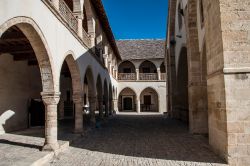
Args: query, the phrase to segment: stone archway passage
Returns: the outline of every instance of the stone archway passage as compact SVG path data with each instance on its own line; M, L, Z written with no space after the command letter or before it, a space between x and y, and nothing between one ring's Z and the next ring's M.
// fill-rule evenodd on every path
M189 111L188 96L188 67L187 54L187 50L184 46L181 50L179 58L179 60L177 72L177 78L176 83L177 81L176 105L174 106L173 115L176 118L181 120L185 122L188 122L189 120L189 114L188 109Z
M137 108L136 106L136 102L137 98L136 97L136 93L130 88L125 88L120 92L118 100L118 110L121 112L136 112Z
M141 106L140 111L143 112L159 112L159 102L158 93L153 89L149 87L149 88L144 89L141 93L140 96L140 108Z
M41 31L34 21L26 17L17 17L8 21L4 24L0 26L1 42L2 46L0 47L1 56L4 52L8 56L12 55L17 58L9 59L9 63L15 63L14 60L23 61L17 64L23 66L14 71L12 70L16 67L14 64L12 69L3 73L9 77L13 76L11 81L9 78L5 79L13 83L8 84L9 88L3 88L7 89L11 88L13 92L16 88L16 94L11 96L12 100L9 98L3 102L6 107L3 112L14 117L7 118L10 120L16 119L7 130L14 130L27 128L30 124L26 123L25 125L25 119L27 120L28 108L28 104L34 97L38 101L42 101L45 105L45 143L43 149L54 150L58 148L57 137L57 105L60 93L55 88L52 71L51 58L48 47ZM27 66L37 65L36 70L29 72ZM7 108L8 106L7 101L12 101L13 108ZM34 76L38 81L29 81L28 78ZM1 127L1 133L6 131ZM35 83L39 83L39 78L41 83L40 85ZM40 95L41 90L42 91L42 99ZM16 77L13 75L19 73ZM12 126L16 123L16 125Z

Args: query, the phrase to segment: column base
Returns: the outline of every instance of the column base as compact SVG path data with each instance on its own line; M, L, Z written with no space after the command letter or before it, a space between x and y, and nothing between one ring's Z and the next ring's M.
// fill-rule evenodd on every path
M57 143L53 144L46 144L42 147L42 151L55 151L59 149L59 144Z

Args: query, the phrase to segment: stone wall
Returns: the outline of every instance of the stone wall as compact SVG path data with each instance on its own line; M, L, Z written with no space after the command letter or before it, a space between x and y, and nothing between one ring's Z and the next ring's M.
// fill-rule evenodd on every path
M13 56L9 54L0 54L0 73L1 77L0 78L0 102L1 100L0 109L0 115L2 115L9 110L13 111L14 115L9 117L3 126L5 131L6 132L24 129L28 127L28 105L30 98L35 99L40 98L40 92L42 91L42 87L40 74L38 66L28 66L26 61L13 61ZM4 121L1 122L1 116L0 121L1 126Z

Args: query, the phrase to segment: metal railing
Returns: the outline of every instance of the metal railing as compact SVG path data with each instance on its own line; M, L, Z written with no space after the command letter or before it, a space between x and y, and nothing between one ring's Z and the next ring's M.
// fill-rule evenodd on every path
M158 80L158 74L156 73L140 73L139 75L139 79L142 80Z
M118 76L118 80L136 80L136 73L119 73Z
M71 28L77 33L78 31L78 22L76 18L75 17L72 12L67 5L64 0L59 0L59 11L62 16L63 16L70 27Z

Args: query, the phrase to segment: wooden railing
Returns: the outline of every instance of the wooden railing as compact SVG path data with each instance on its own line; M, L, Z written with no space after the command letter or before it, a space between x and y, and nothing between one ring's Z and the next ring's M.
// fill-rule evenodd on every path
M158 80L158 74L156 73L140 73L139 75L139 79L142 80Z
M136 73L119 73L118 76L118 80L136 80Z
M165 80L166 82L166 73L161 73L161 80Z
M67 5L64 0L59 0L59 11L62 16L63 16L70 27L71 28L77 33L78 31L78 22L76 18L75 17L72 12Z

